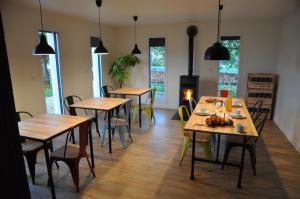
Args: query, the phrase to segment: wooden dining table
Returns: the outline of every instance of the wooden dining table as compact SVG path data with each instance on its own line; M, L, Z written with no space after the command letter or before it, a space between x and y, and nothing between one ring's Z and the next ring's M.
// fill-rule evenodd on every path
M241 136L243 139L243 144L240 162L239 164L230 163L226 163L226 165L235 166L239 167L239 173L237 185L237 188L241 188L242 183L242 179L244 164L244 159L247 141L252 137L258 137L258 134L249 113L246 105L243 99L239 98L235 98L241 106L232 108L232 111L236 109L241 110L241 115L246 117L243 119L235 119L231 117L232 112L227 112L224 106L219 107L214 103L208 103L206 100L210 98L221 100L225 102L227 98L219 98L215 97L203 96L199 101L190 117L185 126L184 130L193 132L192 145L191 173L190 179L195 180L194 173L194 167L196 161L202 161L217 164L222 164L223 162L219 161L220 139L221 135L234 136ZM214 160L210 160L201 158L195 156L195 141L197 133L203 133L216 134L218 138L217 144L216 157ZM209 116L201 116L197 114L201 109L205 109L212 114L216 114L222 117L225 115L234 122L233 126L223 127L211 127L207 126L205 121ZM235 126L237 124L241 124L247 127L245 129L242 133L237 132Z
M125 99L126 95L137 96L138 96L139 115L139 127L143 126L142 125L142 121L141 117L142 111L141 96L149 92L150 92L150 95L152 95L151 90L150 88L135 88L128 87L124 87L117 89L108 92L111 94L119 95L123 95ZM153 114L151 112L151 118ZM151 97L152 99L152 96Z
M106 111L108 116L108 127L109 137L108 135L109 141L109 153L112 153L112 143L111 126L111 122L112 114L113 110L117 108L123 104L128 102L131 99L113 98L89 98L73 104L74 105L70 105L70 107L81 109L95 110ZM131 128L130 116L129 119L128 123L130 130Z
M53 180L52 171L50 163L50 159L48 149L48 142L53 139L63 134L89 120L89 117L73 116L68 115L46 114L38 115L30 119L23 120L18 123L20 136L27 139L37 141L43 143L43 147L46 161L48 175L49 177L49 186L50 184L52 198L55 199L56 197L54 185ZM89 131L89 140L90 144L91 156L92 162L94 158L93 153L93 149L91 137L91 131Z

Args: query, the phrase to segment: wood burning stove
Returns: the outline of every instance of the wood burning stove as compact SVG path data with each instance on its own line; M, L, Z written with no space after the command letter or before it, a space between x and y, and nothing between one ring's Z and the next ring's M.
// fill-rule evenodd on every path
M188 71L188 75L184 75L180 76L179 96L179 106L184 105L188 107L189 107L189 98L192 97L198 100L199 96L199 76L194 76L193 73L193 58L194 38L197 34L198 30L197 27L192 25L187 28L187 32L189 39L189 54Z

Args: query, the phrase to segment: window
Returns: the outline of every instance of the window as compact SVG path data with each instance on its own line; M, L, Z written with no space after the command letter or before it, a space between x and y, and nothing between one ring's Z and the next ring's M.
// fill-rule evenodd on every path
M149 71L150 79L149 77L150 82L149 83L151 88L156 88L156 101L161 102L166 101L166 53L165 42L165 38L150 38L149 41Z
M222 61L220 61L219 66L218 91L223 90L229 90L232 96L235 97L237 96L238 86L239 63L240 57L240 37L238 36L223 36L225 37L221 37L222 44L229 49L230 54L231 58L230 60Z
M59 33L55 32L44 31L44 34L46 37L49 45L55 50L56 54L52 55L46 55L42 56L41 60L42 70L43 68L44 89L44 94L46 105L47 113L50 113L59 114L63 113L63 108L61 80L60 61L58 39L58 34ZM38 34L41 35L42 31L39 31Z
M95 37L91 37L91 55L93 80L92 79L93 89L93 96L96 97L100 97L102 96L101 89L103 84L102 69L101 55L98 54L94 54L94 50L95 50L98 44L99 39Z

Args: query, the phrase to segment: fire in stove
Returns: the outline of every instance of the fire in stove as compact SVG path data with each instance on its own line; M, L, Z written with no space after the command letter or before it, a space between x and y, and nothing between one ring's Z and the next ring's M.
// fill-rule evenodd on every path
M184 89L183 94L183 100L187 100L187 101L192 97L193 93L193 89Z

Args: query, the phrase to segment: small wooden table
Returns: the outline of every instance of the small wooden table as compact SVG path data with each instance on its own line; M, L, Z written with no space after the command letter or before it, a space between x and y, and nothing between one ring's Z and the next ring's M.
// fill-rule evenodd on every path
M200 116L194 113L202 108L206 108L207 111L214 112L221 114L214 103L207 103L205 100L209 98L214 98L216 97L211 97L203 96L200 100L191 116L187 122L184 129L188 131L193 131L192 154L191 176L191 180L194 180L194 165L195 161L201 161L213 163L218 164L223 164L218 160L220 145L220 135L231 135L242 136L244 140L240 164L239 165L230 163L227 164L233 166L238 166L240 169L237 186L237 188L241 188L241 183L243 171L244 164L245 146L250 137L258 137L258 134L250 116L250 115L246 106L244 100L239 98L237 99L242 106L243 107L237 108L233 107L233 111L235 109L239 109L242 115L246 116L246 119L235 119L229 118L234 121L234 124L238 124L237 123L245 125L247 127L242 134L237 132L234 127L209 127L204 125L206 119L210 116ZM215 160L209 160L195 157L195 140L197 132L214 134L218 134L217 152ZM218 99L227 100L224 98L220 98ZM221 113L224 114L225 110Z
M124 95L124 99L126 96L127 95L138 96L139 100L139 127L141 127L141 116L142 112L141 103L141 97L142 95L148 93L149 91L151 96L151 89L147 88L132 88L124 87L119 89L118 89L108 92L111 94ZM152 117L152 114L151 115Z
M130 101L130 99L112 98L88 98L90 99L86 99L80 102L78 102L70 106L71 107L82 109L98 110L103 111L107 111L108 115L108 123L109 141L109 153L112 153L111 134L111 118L112 114L111 114L113 110L121 105ZM129 128L131 128L131 123L129 120Z
M21 136L27 139L38 141L43 143L44 152L47 166L47 171L48 173L50 186L51 190L52 198L56 198L52 174L47 144L48 141L72 129L89 120L89 118L76 116L64 115L46 114L38 115L33 118L18 122L20 136ZM93 155L91 135L91 132L89 132L91 152L91 159L94 159Z

